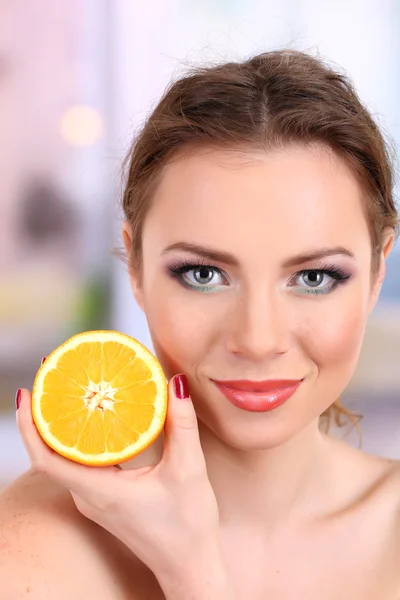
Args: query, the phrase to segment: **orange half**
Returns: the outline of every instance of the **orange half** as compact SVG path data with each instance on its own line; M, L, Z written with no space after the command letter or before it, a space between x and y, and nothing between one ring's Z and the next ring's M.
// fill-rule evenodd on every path
M47 444L62 456L79 463L94 466L104 466L125 462L143 451L161 434L166 418L168 391L166 377L158 360L146 347L134 338L113 330L101 330L80 333L70 338L49 354L37 373L32 390L32 409L33 419L40 435Z

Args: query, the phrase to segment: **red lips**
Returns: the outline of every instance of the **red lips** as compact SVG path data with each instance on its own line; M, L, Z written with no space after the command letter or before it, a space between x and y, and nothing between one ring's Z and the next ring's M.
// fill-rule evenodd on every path
M301 381L301 379L295 380L284 380L273 379L269 380L260 381L240 380L212 380L218 384L227 387L243 391L252 392L267 392L296 385Z

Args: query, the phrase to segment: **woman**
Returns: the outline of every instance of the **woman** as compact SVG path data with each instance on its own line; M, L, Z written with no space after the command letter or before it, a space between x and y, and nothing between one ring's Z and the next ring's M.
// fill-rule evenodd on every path
M147 121L129 155L128 177L123 200L123 238L134 297L146 315L154 348L169 380L169 404L163 455L159 463L132 470L85 468L54 454L41 442L32 425L29 390L19 393L18 425L33 467L4 491L1 503L4 598L191 599L375 599L400 599L400 462L370 455L335 440L320 429L321 416L344 412L337 400L351 378L359 356L368 317L377 301L385 273L385 262L398 233L398 219L392 194L392 167L383 137L346 77L306 54L294 51L267 52L245 61L198 69L172 84ZM176 374L186 374L191 398L182 402L173 388Z

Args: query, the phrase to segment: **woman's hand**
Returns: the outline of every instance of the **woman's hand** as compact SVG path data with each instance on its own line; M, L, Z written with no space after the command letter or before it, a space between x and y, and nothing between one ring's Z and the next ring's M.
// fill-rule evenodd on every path
M209 548L214 557L218 542L219 520L218 505L207 475L206 465L200 442L196 414L190 397L183 399L177 397L173 383L177 376L168 382L168 406L165 427L165 441L162 459L157 465L124 470L117 466L109 467L90 467L73 462L56 453L41 438L32 419L31 406L31 395L28 390L21 390L20 405L17 411L17 423L25 447L28 453L33 470L45 474L69 490L80 513L103 527L126 544L136 556L148 566L156 576L183 575L186 564L192 568L198 558L206 556Z

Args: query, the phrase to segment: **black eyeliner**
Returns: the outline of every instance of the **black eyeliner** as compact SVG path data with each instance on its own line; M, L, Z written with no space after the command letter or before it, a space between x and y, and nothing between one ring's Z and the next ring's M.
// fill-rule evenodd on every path
M199 259L195 260L191 259L182 259L177 261L168 267L171 276L175 278L188 289L196 289L196 287L206 289L208 285L200 285L196 286L188 283L183 279L182 275L191 270L194 270L203 267L219 273L223 274L222 270L215 266L208 264L205 259ZM331 287L329 291L331 291L339 285L345 283L345 281L351 278L351 274L340 267L332 264L324 264L316 268L310 268L297 271L289 278L288 282L302 275L312 272L317 272L326 274L336 281ZM312 286L309 293L319 294L323 294L324 292L313 291ZM315 290L319 289L323 288L315 288Z

